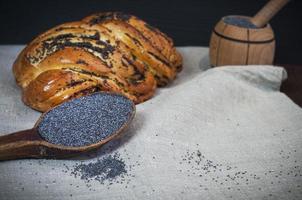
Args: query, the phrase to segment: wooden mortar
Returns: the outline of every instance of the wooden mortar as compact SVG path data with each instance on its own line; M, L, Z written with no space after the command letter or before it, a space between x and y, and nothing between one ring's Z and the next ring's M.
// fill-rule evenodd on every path
M262 64L265 65L269 65L273 63L275 51L275 43L274 32L268 22L289 0L270 0L254 17L240 16L226 16L229 17L235 17L248 19L256 28L250 28L229 24L224 21L226 17L223 17L216 25L212 33L210 41L210 63L212 66L233 65L249 65L253 64L258 65Z

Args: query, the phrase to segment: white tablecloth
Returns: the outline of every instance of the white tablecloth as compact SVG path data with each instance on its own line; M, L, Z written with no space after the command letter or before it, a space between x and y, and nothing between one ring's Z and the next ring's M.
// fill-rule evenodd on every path
M286 74L283 68L270 66L253 66L209 68L208 61L208 49L199 47L183 47L179 49L184 58L184 69L170 86L158 90L152 99L137 106L137 114L130 128L120 140L111 143L111 148L104 147L90 158L84 156L66 160L36 160L30 159L0 162L0 200L22 199L34 200L51 199L164 199L282 199L302 199L302 110L285 95L279 92L280 85ZM25 106L21 101L20 90L15 83L11 70L12 63L23 46L0 46L0 134L2 135L19 130L31 128L41 114ZM91 186L87 187L85 182L79 178L75 178L65 171L67 166L72 169L73 165L81 160L86 163L92 162L96 159L116 152L120 153L128 168L127 183L109 185L108 183L101 184L97 181L90 181Z

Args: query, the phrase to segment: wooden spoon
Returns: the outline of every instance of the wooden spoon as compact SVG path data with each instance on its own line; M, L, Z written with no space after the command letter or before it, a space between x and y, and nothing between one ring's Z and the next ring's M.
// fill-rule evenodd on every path
M60 158L69 157L81 153L96 149L115 138L121 135L128 126L134 117L135 113L135 106L133 103L132 110L130 116L127 121L123 124L121 128L114 133L110 135L104 139L96 143L85 146L76 147L59 145L53 144L43 139L40 135L37 128L39 124L45 115L50 111L57 108L55 107L41 115L35 125L32 129L25 130L13 133L0 137L0 160L8 160L24 158Z

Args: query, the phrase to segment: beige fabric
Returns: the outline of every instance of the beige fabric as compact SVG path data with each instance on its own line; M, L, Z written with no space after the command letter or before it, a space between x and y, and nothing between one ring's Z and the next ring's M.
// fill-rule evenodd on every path
M88 163L96 158L81 157L67 160L27 160L0 162L0 199L103 199L268 199L302 199L302 110L279 90L282 79L287 78L283 68L270 66L231 66L212 69L208 69L208 49L199 47L184 47L179 49L184 58L184 69L173 84L158 91L154 98L137 106L137 114L132 125L123 138L111 144L115 145L113 152L119 152L124 159L127 166L134 165L129 173L135 177L128 177L129 185L121 184L103 185L95 181L91 181L91 192L80 178L75 178L64 172L65 168L64 164L70 167L81 159ZM40 114L23 105L20 99L20 91L15 84L11 70L11 65L22 46L0 46L0 133L3 134L32 127ZM101 157L112 152L101 149L96 156ZM186 154L193 155L190 163L186 159L191 158ZM196 164L200 156L202 159Z

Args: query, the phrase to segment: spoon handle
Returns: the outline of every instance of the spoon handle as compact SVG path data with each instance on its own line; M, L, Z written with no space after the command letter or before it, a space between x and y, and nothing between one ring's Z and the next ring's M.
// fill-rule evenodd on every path
M32 128L34 129L30 129L21 131L0 137L0 161L3 160L7 160L23 158L32 157L39 157L43 155L43 151L44 149L40 146L42 140L38 134L36 129Z
M287 4L290 0L271 0L251 19L251 22L258 27L262 27L269 22L272 17Z

